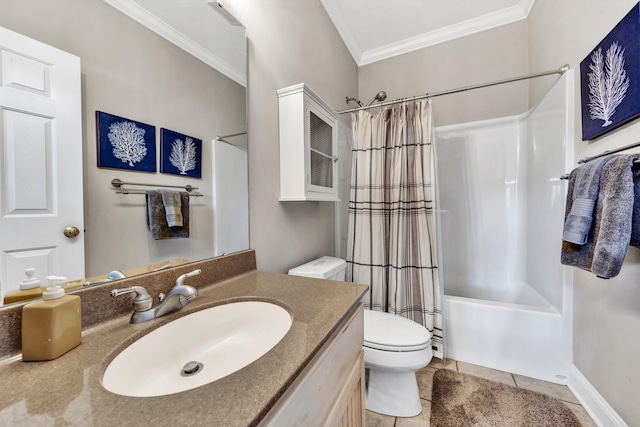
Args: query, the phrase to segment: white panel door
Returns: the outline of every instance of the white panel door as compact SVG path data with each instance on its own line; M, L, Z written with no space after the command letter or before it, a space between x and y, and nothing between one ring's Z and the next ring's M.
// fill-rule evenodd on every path
M82 142L80 61L78 57L0 27L0 285L0 306L5 294L17 290L26 268L36 267L36 276L46 283L45 276L53 274L75 279L84 278L84 241L82 167ZM65 227L76 227L81 233L71 238L64 235Z

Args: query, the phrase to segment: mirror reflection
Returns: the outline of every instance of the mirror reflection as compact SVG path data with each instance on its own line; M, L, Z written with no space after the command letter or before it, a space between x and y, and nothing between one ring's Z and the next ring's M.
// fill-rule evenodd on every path
M42 59L29 50L29 42L1 33L3 92L56 104L52 112L25 112L0 93L0 106L3 110L0 140L1 157L0 196L2 247L0 266L0 303L20 290L20 283L39 281L44 288L47 275L68 277L67 287L82 286L86 282L95 284L248 249L248 199L246 113L246 62L244 28L226 20L204 0L129 0L123 1L25 0L0 1L0 27L42 43ZM156 172L138 172L133 169L98 167L96 110L155 127ZM134 187L140 190L191 186L204 196L188 198L189 237L154 240L147 223L148 211L144 194L118 193L111 180L151 184ZM160 128L202 139L201 179L160 172ZM65 54L77 57L77 88L71 83L69 98L59 98L67 71L73 75L73 59L68 69ZM15 225L18 217L34 220L33 225ZM72 201L69 214L61 208L66 201ZM38 78L43 78L45 89L38 93ZM64 51L58 56L49 56L48 49ZM153 31L136 21L153 22ZM30 139L19 139L31 128ZM30 146L32 139L40 145Z

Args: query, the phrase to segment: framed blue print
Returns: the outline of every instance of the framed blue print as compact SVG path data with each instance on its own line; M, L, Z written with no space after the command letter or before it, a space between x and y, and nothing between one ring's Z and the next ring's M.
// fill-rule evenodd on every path
M202 144L202 140L178 133L161 127L160 138L161 152L160 169L161 173L172 174L195 178L201 178Z
M96 110L97 150L97 162L99 168L113 168L137 171L156 172L156 138L155 127L147 124L102 112Z
M580 64L582 129L582 140L588 140L596 138L640 116L640 2L627 14Z

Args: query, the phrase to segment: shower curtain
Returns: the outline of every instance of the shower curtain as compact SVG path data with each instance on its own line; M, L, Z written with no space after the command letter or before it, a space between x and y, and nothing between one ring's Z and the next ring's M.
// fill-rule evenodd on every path
M352 164L351 194L349 204L349 222L347 279L370 285L370 290L365 302L365 308L401 315L425 326L433 335L433 345L437 347L434 354L443 357L441 294L437 266L434 209L435 188L434 184L431 105L429 100L398 104L382 110L376 116L364 110L351 115L354 141Z

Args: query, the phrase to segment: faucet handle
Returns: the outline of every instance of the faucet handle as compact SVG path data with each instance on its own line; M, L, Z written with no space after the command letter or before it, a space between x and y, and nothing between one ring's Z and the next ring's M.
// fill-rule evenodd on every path
M201 269L197 269L189 273L184 274L178 277L176 280L175 286L180 286L184 285L184 281L186 278L201 274Z
M133 286L128 288L115 289L110 292L111 297L116 297L121 295L135 292L136 294L133 300L133 306L135 311L144 311L149 310L152 306L152 302L153 302L151 297L144 287L137 286Z

